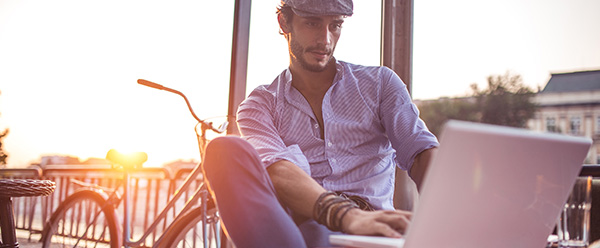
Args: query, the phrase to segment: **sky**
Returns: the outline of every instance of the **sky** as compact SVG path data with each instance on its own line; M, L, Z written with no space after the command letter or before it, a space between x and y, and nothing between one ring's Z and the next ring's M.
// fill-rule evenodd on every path
M8 167L24 167L46 155L72 155L84 160L90 157L104 157L109 149L147 152L149 157L146 166L158 166L177 159L199 159L194 127L196 123L189 113L182 98L173 94L137 85L136 79L143 78L178 90L186 94L199 118L219 117L227 114L227 104L234 0L208 1L193 0L171 1L114 0L92 1L62 0L43 1L24 0L18 1L0 0L0 130L9 128L9 134L3 141L3 149L9 154ZM459 96L468 93L470 84L475 83L484 86L486 77L509 72L521 75L525 84L535 89L543 87L553 73L600 69L600 1L596 0L455 0L414 0L412 98L419 99ZM252 6L247 92L259 85L270 83L289 63L285 39L278 33L275 10L279 0L254 0ZM379 65L380 39L380 2L373 0L354 0L355 14L347 19L335 53L337 59L364 65Z

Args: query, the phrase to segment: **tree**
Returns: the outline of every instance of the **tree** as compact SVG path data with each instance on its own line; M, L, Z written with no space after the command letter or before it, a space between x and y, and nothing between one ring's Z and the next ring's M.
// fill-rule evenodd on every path
M476 84L471 85L472 94L470 96L458 98L444 98L433 101L426 101L419 104L420 116L435 135L439 136L441 128L446 121L451 119L517 127L524 127L529 119L533 117L537 107L531 100L535 93L528 87L524 85L520 75L513 75L507 72L505 75L496 75L488 76L487 81L487 88L480 90Z
M439 136L442 127L445 122L451 119L467 121L478 121L479 119L476 107L473 102L473 98L443 98L435 101L427 101L419 104L420 116L427 125L429 129L434 135Z
M6 154L3 150L3 145L2 140L8 133L8 129L5 129L4 131L0 133L0 168L1 168L5 167L7 158L8 158L8 154Z
M517 127L526 127L526 123L535 113L538 107L530 100L534 95L533 90L523 84L522 79L520 75L512 75L508 72L503 75L488 76L487 81L487 89L479 90L476 84L470 85L473 91L473 95L477 100L477 104L478 110L481 114L480 122L499 125Z
M3 130L5 131L0 131L0 168L5 167L8 156L3 150L3 145L2 141L8 134L8 129Z

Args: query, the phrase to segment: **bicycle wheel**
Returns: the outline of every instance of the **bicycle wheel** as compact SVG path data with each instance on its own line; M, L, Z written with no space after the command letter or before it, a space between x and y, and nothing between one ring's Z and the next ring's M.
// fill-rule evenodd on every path
M179 248L188 247L192 248L199 247L211 247L215 248L219 247L223 236L220 225L220 220L216 208L212 208L207 211L207 222L203 223L203 218L202 207L196 207L190 211L174 223L172 227L164 236L161 247ZM207 230L207 242L204 241L203 230ZM203 229L203 225L206 229Z
M46 224L42 233L42 246L47 248L60 247L103 247L118 248L121 244L121 232L119 222L113 205L108 202L106 194L91 190L81 190L67 197L55 210Z

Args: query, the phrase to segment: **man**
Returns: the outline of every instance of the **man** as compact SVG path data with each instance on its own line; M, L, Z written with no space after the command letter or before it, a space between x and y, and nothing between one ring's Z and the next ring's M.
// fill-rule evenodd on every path
M408 171L415 182L420 185L433 151L439 144L418 116L418 112L400 78L388 68L360 66L336 60L333 55L345 18L353 13L352 0L283 0L277 15L281 32L289 43L290 65L270 85L257 87L239 107L238 122L243 139L232 137L224 137L213 140L208 146L203 168L211 192L217 203L226 230L237 247L306 247L327 246L329 234L342 232L353 234L376 235L399 237L409 225L410 213L393 209L394 171L396 166Z

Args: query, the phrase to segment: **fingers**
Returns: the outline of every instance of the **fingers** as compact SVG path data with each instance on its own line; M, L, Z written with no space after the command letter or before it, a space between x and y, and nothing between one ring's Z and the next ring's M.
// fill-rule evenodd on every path
M401 210L382 210L377 212L381 212L392 215L401 215L408 216L410 219L412 216L412 212Z
M381 211L375 211L371 212L355 209L350 211L344 220L343 227L344 232L352 234L369 235L379 235L389 237L398 238L402 237L402 233L406 231L410 224L410 220L412 216L410 212L394 210Z
M404 233L407 228L408 228L412 214L408 212L404 211L382 211L376 218L375 220L380 223L384 224L397 232ZM383 235L388 236L383 233Z
M390 226L386 224L381 223L377 223L375 226L376 232L375 234L381 235L386 237L397 238L402 238L402 234L398 231L394 229Z

